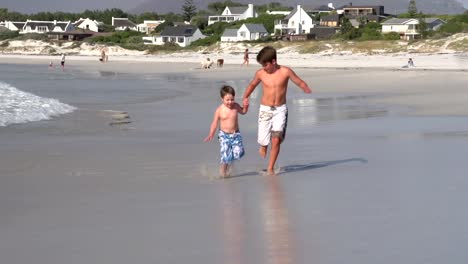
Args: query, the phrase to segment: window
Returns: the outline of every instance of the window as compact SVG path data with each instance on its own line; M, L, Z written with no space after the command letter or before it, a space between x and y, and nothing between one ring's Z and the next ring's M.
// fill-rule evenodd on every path
M168 42L168 37L163 37L162 40L164 43Z
M242 37L246 37L246 32L241 32L238 34Z
M180 43L184 43L184 37L178 37L177 42Z
M48 30L47 26L38 26L37 29L38 32L47 32L47 28Z

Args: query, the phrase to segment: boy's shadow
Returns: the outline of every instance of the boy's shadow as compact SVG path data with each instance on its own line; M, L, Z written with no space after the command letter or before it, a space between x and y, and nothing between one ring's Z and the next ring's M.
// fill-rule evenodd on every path
M325 167L340 164L342 163L355 162L367 163L368 161L366 159L360 158L352 158L348 159L340 160L318 162L306 164L296 164L283 166L277 174L278 175L287 173L303 171ZM246 172L236 175L234 175L228 178L233 178L247 176L257 176L263 174L264 171L249 171L251 172Z

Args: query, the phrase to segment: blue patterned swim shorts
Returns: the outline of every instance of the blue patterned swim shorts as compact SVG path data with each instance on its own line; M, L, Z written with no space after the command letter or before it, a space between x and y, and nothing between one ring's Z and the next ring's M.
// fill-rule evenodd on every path
M244 149L240 132L236 132L232 134L226 133L220 130L218 134L220 145L220 150L221 158L220 162L223 164L229 164L235 160L239 160L244 154Z

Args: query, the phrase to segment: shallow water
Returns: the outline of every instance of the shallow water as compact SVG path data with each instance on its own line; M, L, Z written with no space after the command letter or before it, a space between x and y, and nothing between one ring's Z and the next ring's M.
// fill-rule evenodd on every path
M468 200L466 170L468 119L464 117L413 117L410 109L399 106L377 104L372 101L384 95L372 93L348 94L318 93L307 97L296 89L290 89L288 101L289 115L288 134L279 159L280 172L278 177L265 177L260 173L266 164L257 156L256 124L259 90L253 94L251 112L239 119L246 146L246 155L234 168L234 178L217 180L218 142L203 143L215 108L219 103L218 89L223 82L236 86L239 98L251 75L233 74L229 81L216 76L207 77L195 71L183 74L163 73L142 76L127 74L78 71L47 73L47 69L30 66L3 66L0 76L16 86L40 96L54 98L78 108L75 112L48 120L0 128L0 254L5 263L273 263L389 263L464 263L468 257L464 245L468 242L466 200ZM123 126L109 126L106 117L95 117L103 109L128 111L132 122ZM341 77L343 82L356 83L360 79L349 75ZM335 75L335 70L323 74ZM430 81L429 73L423 80Z

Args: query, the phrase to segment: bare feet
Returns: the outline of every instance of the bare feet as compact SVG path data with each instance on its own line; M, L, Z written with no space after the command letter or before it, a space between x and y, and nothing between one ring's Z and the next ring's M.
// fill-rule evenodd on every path
M268 175L266 176L276 176L276 174L274 170L267 170L266 174Z
M269 147L265 146L260 146L259 151L260 156L263 158L265 158L267 153L267 148Z

